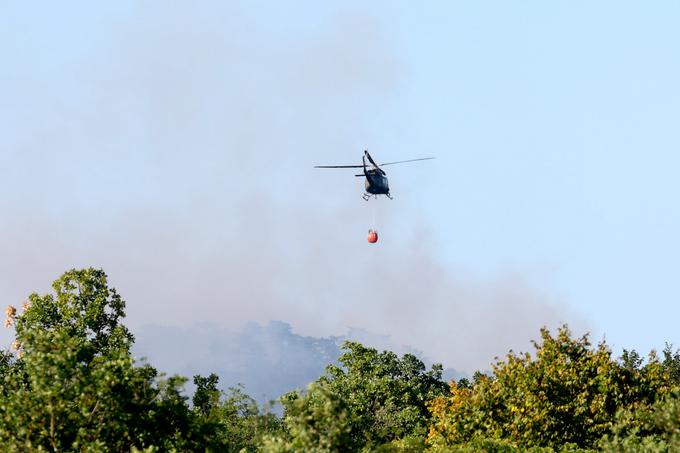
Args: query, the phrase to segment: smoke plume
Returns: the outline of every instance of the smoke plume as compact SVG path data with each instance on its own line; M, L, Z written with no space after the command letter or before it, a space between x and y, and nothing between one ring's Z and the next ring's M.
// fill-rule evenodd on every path
M381 137L406 126L390 122L389 110L405 85L404 67L382 35L378 19L349 11L318 12L317 26L301 29L258 16L247 4L210 2L199 5L134 2L129 10L101 13L85 8L83 22L48 22L46 33L38 34L27 22L38 19L18 14L15 23L3 32L1 41L36 57L12 66L1 75L3 104L0 156L3 170L0 228L4 251L0 260L0 298L16 305L31 291L47 292L49 283L67 268L87 266L103 267L127 302L128 323L144 342L154 342L141 326L152 324L170 329L191 329L208 322L236 331L249 322L284 321L301 335L324 337L344 334L349 327L362 328L423 351L429 358L464 371L487 368L490 361L510 348L526 348L541 326L577 319L539 289L528 284L530 277L509 269L489 278L450 266L437 252L437 239L425 239L435 227L422 220L418 201L434 183L422 183L417 192L393 201L361 201L361 180L350 173L315 171L314 164L358 163L363 148L380 148ZM365 231L379 222L381 241L372 247L365 243ZM392 150L389 158L417 157L404 150ZM147 349L161 357L164 344Z

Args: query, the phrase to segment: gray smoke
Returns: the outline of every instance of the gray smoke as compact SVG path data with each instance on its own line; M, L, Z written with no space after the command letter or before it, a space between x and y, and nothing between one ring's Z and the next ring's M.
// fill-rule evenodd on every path
M136 355L147 358L158 369L168 374L177 374L189 377L199 374L206 376L213 372L218 374L221 388L243 384L247 393L262 403L275 399L289 391L302 389L325 373L328 364L337 364L343 342L347 340L358 341L365 345L402 354L411 353L424 359L421 352L393 343L388 336L378 336L361 329L351 329L344 335L317 338L295 334L289 324L275 321L264 325L250 322L238 330L225 329L214 323L204 323L185 328L173 326L147 325L140 329L135 346ZM446 379L463 377L456 370L449 369L444 372ZM189 381L188 388L190 394L192 386Z
M526 349L542 325L554 326L561 321L582 322L512 269L487 279L450 266L437 254L437 244L426 239L432 226L419 219L419 200L434 183L422 182L415 194L404 190L396 201L361 202L361 180L348 173L319 172L310 168L317 163L358 163L362 148L380 149L381 137L406 125L389 125L388 111L405 83L402 65L382 35L378 19L353 12L318 13L318 23L300 31L281 23L278 29L239 3L208 2L196 5L135 2L131 12L103 15L85 8L83 23L50 23L52 33L19 39L32 28L30 15L3 29L0 41L36 58L11 66L0 77L3 102L0 142L1 236L0 298L16 305L31 291L45 292L50 282L67 268L88 266L103 267L128 303L128 322L141 338L148 338L142 326L151 323L171 329L196 329L206 321L236 332L247 322L285 321L302 335L321 337L344 334L348 327L361 328L423 351L431 359L467 372L487 367L490 360L511 348ZM382 237L378 247L369 247L364 239L367 228L378 224ZM421 169L401 179L404 188L427 174ZM389 159L413 157L411 149L391 149Z

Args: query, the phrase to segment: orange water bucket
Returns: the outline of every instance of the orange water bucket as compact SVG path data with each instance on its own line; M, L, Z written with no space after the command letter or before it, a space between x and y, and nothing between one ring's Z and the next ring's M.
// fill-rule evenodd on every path
M369 243L376 243L378 240L378 235L377 231L375 231L371 229L371 230L368 231L368 234L367 239Z

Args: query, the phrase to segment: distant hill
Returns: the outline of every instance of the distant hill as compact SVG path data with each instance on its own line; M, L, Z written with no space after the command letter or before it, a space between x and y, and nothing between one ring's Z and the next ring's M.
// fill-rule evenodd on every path
M361 329L350 329L346 335L319 338L299 335L293 332L291 325L280 321L273 321L265 325L250 322L236 332L213 324L199 324L186 328L155 325L147 325L135 333L135 356L145 358L160 371L170 374L179 374L191 379L194 374L207 375L214 372L219 375L221 389L243 383L246 392L261 403L274 399L291 390L301 389L324 373L326 365L336 362L341 352L340 347L345 340L353 340L380 350L390 350L398 354L413 353L429 364L423 354L411 348L393 344L389 337L376 335ZM466 375L453 369L446 369L443 377L457 379ZM189 392L194 391L190 381L187 387Z

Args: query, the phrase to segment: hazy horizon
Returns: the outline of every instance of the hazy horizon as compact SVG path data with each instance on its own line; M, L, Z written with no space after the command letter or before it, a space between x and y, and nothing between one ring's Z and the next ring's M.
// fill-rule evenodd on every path
M250 323L286 322L296 335L319 338L345 335L351 327L390 338L393 344L421 351L428 359L470 374L511 350L529 350L541 327L568 323L575 333L645 353L668 342L680 344L674 324L680 287L675 276L680 210L676 202L680 107L677 19L680 7L670 1L647 7L614 3L434 3L419 8L405 2L296 3L295 8L261 2L204 2L199 5L123 1L108 5L75 2L64 5L6 4L0 7L0 99L0 201L3 256L0 260L0 298L17 306L30 292L48 292L50 283L68 268L91 266L104 269L127 304L127 325L141 338L149 326L191 330L209 322L234 335ZM395 200L361 200L363 181L350 170L317 170L315 164L358 164L365 148L380 162L434 156L436 160L386 168ZM381 240L373 246L365 241L368 228L378 228ZM2 331L0 340L9 345L9 331Z

